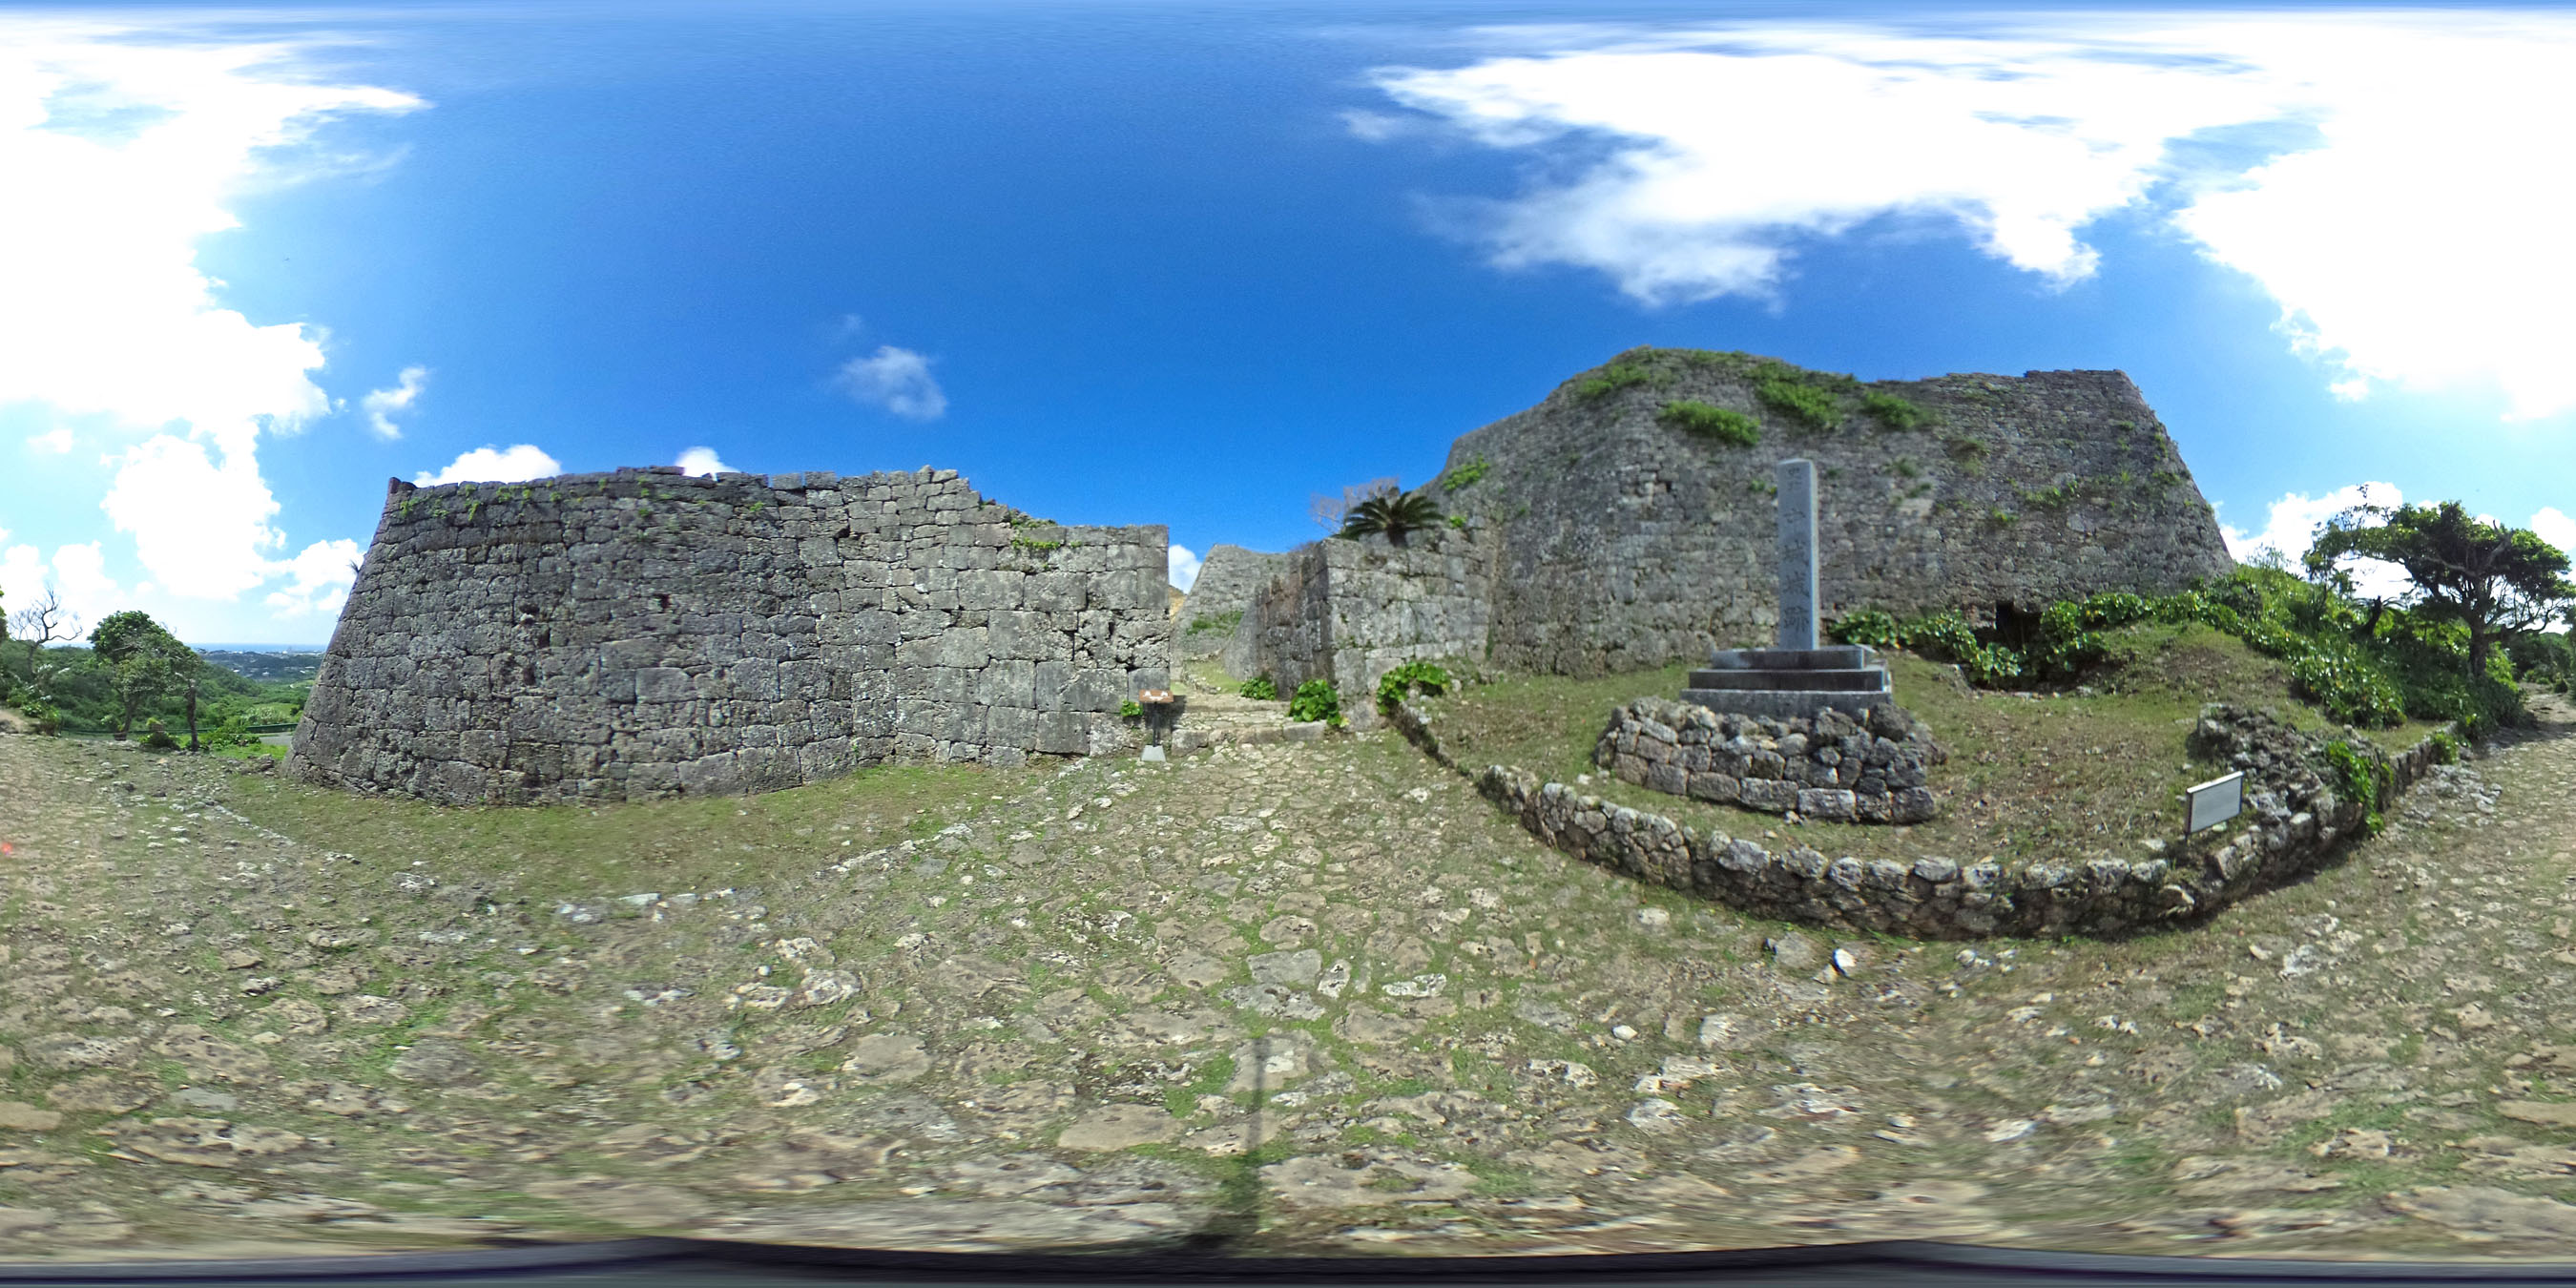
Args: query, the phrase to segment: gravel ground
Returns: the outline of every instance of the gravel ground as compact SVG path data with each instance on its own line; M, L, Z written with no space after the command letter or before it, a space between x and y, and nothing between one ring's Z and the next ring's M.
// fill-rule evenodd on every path
M2243 1255L2493 1257L2576 1256L2576 1025L2563 1002L2576 969L2576 713L2547 704L2543 726L2434 776L2337 867L2185 930L2120 942L1842 940L1642 888L1550 852L1390 734L1023 771L908 770L741 801L497 811L342 797L198 759L18 735L0 743L0 1258L218 1255L680 1230L724 1237L944 1249L1170 1246L1253 1253L1633 1251L1910 1237L2071 1249Z

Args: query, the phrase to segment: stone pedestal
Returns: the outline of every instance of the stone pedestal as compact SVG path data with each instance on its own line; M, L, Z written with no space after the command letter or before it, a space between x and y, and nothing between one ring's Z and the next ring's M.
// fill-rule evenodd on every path
M1784 719L1813 716L1827 707L1858 716L1893 701L1890 674L1873 649L1858 644L1794 650L1719 650L1713 653L1708 667L1692 671L1680 700L1720 712Z

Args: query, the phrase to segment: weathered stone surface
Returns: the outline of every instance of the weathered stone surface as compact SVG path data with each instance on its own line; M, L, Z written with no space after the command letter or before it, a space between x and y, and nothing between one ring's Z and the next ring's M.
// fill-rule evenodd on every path
M1938 801L1924 784L1930 768L1943 763L1947 755L1915 717L1892 705L1873 708L1860 718L1829 708L1809 718L1774 719L1713 712L1702 706L1641 697L1616 709L1595 748L1594 763L1626 782L1696 799L1825 820L1909 824L1933 818Z
M1232 545L1218 545L1207 551L1198 574L1175 617L1173 628L1174 660L1199 660L1218 657L1263 588L1285 568L1288 555L1260 552Z
M1575 674L1647 669L1718 646L1771 639L1778 628L1775 464L1788 456L1813 460L1817 472L1819 612L1826 620L1863 607L1909 614L1953 607L1981 617L2006 603L2027 609L2101 590L2167 592L2233 567L2216 522L2164 428L2127 375L2116 371L2031 372L2018 379L1974 373L1850 386L1844 425L1820 432L1795 425L1757 396L1765 359L1650 349L1620 359L1647 364L1656 378L1592 398L1577 392L1592 371L1573 378L1537 406L1459 437L1445 462L1450 472L1484 461L1483 477L1442 499L1501 540L1492 575L1491 660L1507 669ZM1657 418L1665 403L1685 398L1740 412L1761 422L1761 443L1741 448L1670 427ZM1914 428L1887 427L1856 407L1865 392L1896 394L1929 414Z
M1168 685L1165 529L1054 526L982 499L954 472L696 478L662 468L419 489L396 480L297 731L289 770L311 782L460 803L514 803L752 792L800 785L894 758L1019 763L1032 753L1087 754L1124 746L1132 734L1115 713L1138 689Z

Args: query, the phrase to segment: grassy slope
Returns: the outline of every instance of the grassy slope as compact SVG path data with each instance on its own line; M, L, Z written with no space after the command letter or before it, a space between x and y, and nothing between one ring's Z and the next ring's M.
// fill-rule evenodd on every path
M1931 777L1943 804L1940 818L1915 827L1812 823L1795 826L1758 812L1688 801L1596 774L1590 756L1612 707L1637 696L1675 696L1683 686L1687 666L1594 679L1520 678L1480 687L1435 704L1435 720L1463 762L1513 764L1634 807L1671 816L1696 828L1806 844L1834 856L1900 859L1931 853L1961 860L2070 860L2101 855L2135 858L2137 840L2177 834L2182 789L2218 771L2185 757L2183 741L2203 702L2226 701L2271 709L2305 729L2331 726L2317 710L2290 698L2285 668L2209 628L2148 625L2115 632L2115 660L2085 693L2041 696L1968 690L1951 678L1952 668L1901 653L1890 660L1899 702L1925 720L1951 756ZM2367 735L2391 749L2411 746L2435 726L2414 722Z

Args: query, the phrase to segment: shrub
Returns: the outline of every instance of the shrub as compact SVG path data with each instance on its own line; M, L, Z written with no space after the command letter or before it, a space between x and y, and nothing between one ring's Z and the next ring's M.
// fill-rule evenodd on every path
M1243 682L1238 689L1239 695L1245 698L1266 701L1277 700L1277 692L1275 683L1271 676L1265 674Z
M245 715L237 712L228 715L212 730L201 735L201 745L210 750L253 745L259 740L249 731L249 723Z
M62 715L59 709L51 704L40 699L26 702L19 710L34 724L36 733L51 736L59 734L62 723Z
M1742 413L1693 400L1678 400L1665 403L1658 414L1658 420L1669 427L1716 439L1740 447L1754 447L1760 442L1759 421Z
M1377 688L1377 705L1380 713L1391 714L1396 706L1416 687L1430 697L1442 694L1451 681L1449 672L1435 664L1418 659L1408 661L1388 671L1382 676Z
M1884 392L1874 391L1863 395L1861 408L1888 429L1906 430L1916 428L1925 422L1927 415L1921 408L1900 396Z
M2429 741L2432 747L2432 758L2436 764L2453 764L2459 762L2460 742L2446 731L2437 731L2430 736Z
M1381 494L1362 501L1351 509L1337 535L1346 539L1378 534L1386 536L1391 544L1403 546L1407 533L1427 528L1441 521L1442 516L1436 503L1429 495L1418 494Z
M1757 397L1766 405L1796 423L1815 430L1830 430L1839 423L1839 410L1834 399L1829 393L1795 381L1777 378L1761 380L1756 387Z
M1481 456L1442 475L1441 484L1445 492L1454 493L1481 480L1491 469L1490 461Z
M141 741L141 746L154 750L168 750L176 748L179 744L170 734L160 719L154 718L147 721L145 737Z
M1341 712L1339 695L1330 680L1319 678L1301 683L1290 699L1289 714L1292 721L1305 722L1321 721L1333 727L1340 727L1345 722Z
M1131 698L1122 702L1117 714L1123 719L1132 720L1141 719L1144 713L1143 708L1139 702Z
M2365 835L2377 833L2382 827L2380 808L2391 796L2394 785L2393 768L2383 761L2360 752L2346 742L2338 740L2328 744L2325 749L2338 792L2347 799L2361 803L2365 811L2362 828Z

